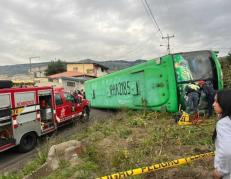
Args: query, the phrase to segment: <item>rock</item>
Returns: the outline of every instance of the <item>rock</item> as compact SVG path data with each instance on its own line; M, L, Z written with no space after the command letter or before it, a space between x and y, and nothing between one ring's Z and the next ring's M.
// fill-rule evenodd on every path
M49 168L53 170L55 170L59 168L59 164L61 160L72 161L75 163L74 161L77 161L78 155L79 154L80 154L82 150L82 146L81 142L74 140L69 140L71 141L64 142L60 144L54 145L50 148L48 155L47 162Z
M69 160L74 156L75 153L76 155L76 147L75 146L71 146L67 148L64 150L64 160L68 161Z

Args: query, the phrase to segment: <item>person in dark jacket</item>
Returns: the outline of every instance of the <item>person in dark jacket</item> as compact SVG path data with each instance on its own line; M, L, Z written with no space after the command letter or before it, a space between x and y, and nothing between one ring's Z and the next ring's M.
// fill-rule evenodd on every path
M206 82L202 80L198 82L199 85L202 92L204 92L204 94L205 94L208 105L208 117L211 117L213 112L213 106L212 106L214 101L215 91L211 82L210 81L206 81Z
M85 98L86 100L86 95L84 90L82 89L81 88L81 92L84 100Z
M198 85L191 83L189 84L185 87L185 99L186 111L188 114L193 113L197 113L198 111L199 96L200 90L199 92L200 87Z

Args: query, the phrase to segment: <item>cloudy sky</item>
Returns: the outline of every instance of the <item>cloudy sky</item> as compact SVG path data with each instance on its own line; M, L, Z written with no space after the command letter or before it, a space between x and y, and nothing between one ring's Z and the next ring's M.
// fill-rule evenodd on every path
M143 0L46 0L42 1L34 0L1 0L0 5L0 65L29 63L29 57L41 57L39 58L32 58L32 63L49 61L57 59L68 61L80 60L88 58L101 61L110 60L124 60L147 59L157 57L167 53L166 47L167 41L161 39L161 35L157 28L151 19L144 7ZM164 36L174 34L176 37L170 39L171 51L175 52L208 49L220 50L220 56L226 55L231 49L231 0L147 0L154 16Z

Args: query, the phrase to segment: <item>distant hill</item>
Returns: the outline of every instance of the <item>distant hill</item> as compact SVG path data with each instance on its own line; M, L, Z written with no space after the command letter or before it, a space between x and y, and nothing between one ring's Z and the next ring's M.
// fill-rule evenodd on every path
M18 74L27 74L30 68L30 65L28 64L15 64L17 65L12 65L0 66L0 75L8 75L10 76ZM37 67L44 66L48 64L50 62L45 62L43 63L37 63L31 64L31 66L32 68Z
M139 59L140 60L132 61L119 60L117 61L109 61L101 62L99 63L105 66L109 67L109 69L115 71L130 67L131 66L137 65L138 64L143 63L147 60L143 60Z
M102 61L96 61L88 59L85 60L77 61L74 62L87 63L97 63L102 65L108 67L110 71L115 71L123 69L131 66L145 62L146 60L127 61L123 60L113 61L106 61L100 62ZM0 75L7 75L12 76L18 74L27 74L29 70L30 66L29 64L15 64L17 65L12 65L0 66ZM42 63L34 63L32 64L32 68L37 67L44 66L48 64L50 62L46 62Z
M115 71L130 67L131 66L133 66L144 62L147 60L141 60L141 59L133 61L118 60L104 61L96 61L89 59L84 59L86 60L81 60L77 62L80 63L95 63L108 67L110 71Z

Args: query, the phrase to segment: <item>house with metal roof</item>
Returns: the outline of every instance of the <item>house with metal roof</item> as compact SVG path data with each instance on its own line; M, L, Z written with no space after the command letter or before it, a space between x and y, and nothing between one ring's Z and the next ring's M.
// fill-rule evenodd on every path
M51 83L58 84L63 87L67 91L71 91L80 90L84 88L83 85L84 81L95 78L97 77L86 74L81 73L73 71L67 71L65 72L64 72L48 76L48 81Z
M108 70L109 68L105 66L95 62L95 61L88 59L86 60L85 60L77 62L67 62L67 71L70 72L79 72L84 74L93 76L98 77L105 75L109 73Z

